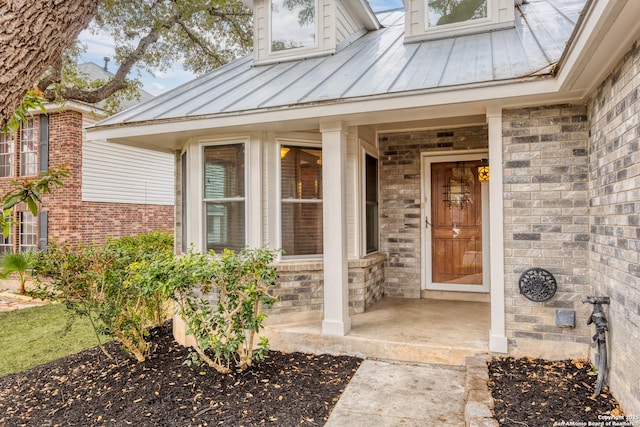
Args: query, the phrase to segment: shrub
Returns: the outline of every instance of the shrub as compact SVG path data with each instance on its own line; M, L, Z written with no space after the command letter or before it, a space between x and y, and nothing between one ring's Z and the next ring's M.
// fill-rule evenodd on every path
M50 244L47 252L39 253L34 264L33 274L38 276L37 291L40 296L62 302L77 315L89 317L100 346L104 353L111 357L102 346L99 337L100 333L115 336L138 361L145 361L150 349L146 337L148 327L162 324L166 316L167 300L161 290L131 280L129 266L134 263L172 257L172 237L164 233L152 233L142 235L109 240L103 247L79 245L75 246Z
M25 286L27 278L27 274L31 270L34 256L33 252L20 252L16 253L6 253L0 257L0 278L6 278L15 271L18 275L20 286L19 294L24 295L27 291Z
M262 307L271 306L276 299L267 293L278 277L275 269L270 265L278 251L263 249L245 249L239 252L226 250L222 253L205 255L193 252L181 257L149 260L131 265L131 279L138 283L145 283L144 287L153 287L154 282L169 297L175 298L181 314L188 324L188 332L194 336L196 343L194 347L197 362L202 360L221 373L228 373L235 369L242 371L251 365L253 361L262 359L268 350L268 339L261 337L255 349L255 337L262 327L265 316Z

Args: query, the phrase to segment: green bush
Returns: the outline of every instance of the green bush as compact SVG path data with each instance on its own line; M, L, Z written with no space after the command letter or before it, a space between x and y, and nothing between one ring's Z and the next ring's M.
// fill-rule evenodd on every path
M172 257L173 240L170 234L163 233L152 233L136 236L108 240L104 246L64 245L50 244L47 252L39 253L34 263L33 274L37 276L37 293L42 297L62 302L77 315L88 317L93 327L100 347L109 356L101 345L99 334L114 335L139 362L145 360L150 350L146 337L148 327L162 324L167 314L167 300L162 292L151 284L135 282L131 280L129 266L138 262L145 262Z
M262 359L268 350L268 339L261 337L255 349L255 337L262 327L265 315L261 307L271 306L276 299L267 293L277 280L276 270L270 265L278 251L263 249L245 249L239 252L226 250L222 253L205 255L193 252L181 257L147 260L130 265L132 282L144 283L143 287L156 287L164 292L165 296L175 298L181 314L188 324L188 333L193 334L196 341L194 348L197 354L196 360L202 360L221 373L228 373L235 369L242 371L251 365L253 361Z

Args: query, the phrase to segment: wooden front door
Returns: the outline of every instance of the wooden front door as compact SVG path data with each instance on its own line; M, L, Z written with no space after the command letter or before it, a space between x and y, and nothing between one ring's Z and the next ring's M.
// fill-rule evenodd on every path
M448 289L472 291L474 284L479 292L483 286L482 204L482 194L481 185L475 173L476 160L448 162L430 162L430 214L425 225L430 228L431 262L431 277L427 278L429 284L443 286Z

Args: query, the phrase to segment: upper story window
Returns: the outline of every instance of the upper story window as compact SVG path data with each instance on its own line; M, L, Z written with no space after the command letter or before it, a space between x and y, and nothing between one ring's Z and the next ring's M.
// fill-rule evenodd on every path
M427 0L427 27L432 28L452 24L457 24L475 20L488 18L488 0Z
M308 48L317 46L316 37L316 6L317 0L271 0L271 52L286 51L291 49Z
M39 139L38 127L35 119L29 119L24 123L22 125L20 131L20 144L21 148L20 157L20 176L32 176L38 174L37 163L37 150Z
M14 135L10 132L6 134L0 130L0 177L13 177L14 151Z

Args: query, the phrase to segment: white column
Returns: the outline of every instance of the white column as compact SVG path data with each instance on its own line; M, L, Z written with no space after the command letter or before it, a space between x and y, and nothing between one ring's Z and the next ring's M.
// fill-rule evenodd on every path
M489 347L492 352L506 353L508 349L506 333L505 312L504 256L503 184L502 157L502 107L488 107L486 112L488 125L490 178L489 185L490 211L490 279L491 323Z
M246 144L247 155L245 167L247 171L247 181L245 184L245 201L247 208L247 229L246 240L247 246L254 248L259 248L263 246L262 231L262 198L261 196L263 188L262 183L262 142L260 134L252 134Z
M348 305L348 278L346 212L346 183L347 127L343 122L331 122L319 125L322 136L323 211L323 237L324 281L324 316L322 327L322 334L342 336L347 334L351 328Z

